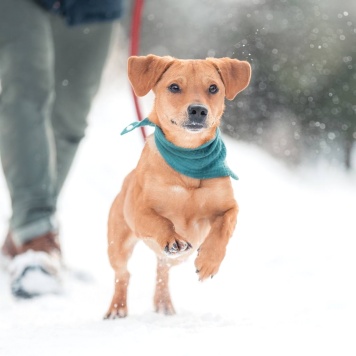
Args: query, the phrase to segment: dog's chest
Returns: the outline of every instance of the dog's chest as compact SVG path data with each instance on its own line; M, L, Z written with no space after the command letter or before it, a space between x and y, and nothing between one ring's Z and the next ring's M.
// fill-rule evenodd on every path
M162 209L169 215L174 214L178 214L185 217L186 220L197 219L209 216L208 196L207 191L203 188L188 188L181 185L170 185L166 191L166 197L164 207L162 205Z
M189 238L189 241L194 245L199 245L204 240L210 229L210 220L209 218L213 211L209 207L209 202L208 195L204 193L204 189L188 189L179 185L171 185L166 191L166 199L164 199L164 204L161 204L160 209L160 214L170 220L174 224L176 232L182 236Z
M159 213L169 219L174 220L178 219L182 221L182 224L187 225L191 222L208 217L210 213L208 195L205 189L201 188L188 188L181 185L173 185L167 185L160 195L165 198L157 201Z

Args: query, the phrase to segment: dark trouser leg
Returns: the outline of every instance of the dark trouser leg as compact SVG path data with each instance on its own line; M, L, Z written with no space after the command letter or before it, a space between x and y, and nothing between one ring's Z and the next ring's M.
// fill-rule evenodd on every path
M49 14L29 0L0 0L0 74L2 89L0 100L0 151L2 163L12 202L13 214L10 225L14 240L20 244L56 228L53 219L56 207L56 199L66 177L79 143L84 134L90 103L98 88L109 46L112 24L102 24L70 28L65 25L63 19Z
M59 193L65 181L79 144L84 135L87 124L87 117L92 100L98 89L102 72L107 56L111 39L112 27L111 23L92 24L75 27L67 27L60 18L54 17L52 22L55 50L55 82L56 98L53 111L52 122L57 153L57 193Z
M55 176L56 172L55 149L50 120L54 93L53 60L52 34L48 14L37 6L33 1L23 0L0 0L0 75L2 87L2 92L0 96L0 151L3 168L9 189L12 202L13 215L10 222L10 227L15 241L20 244L54 228L53 217L55 210Z

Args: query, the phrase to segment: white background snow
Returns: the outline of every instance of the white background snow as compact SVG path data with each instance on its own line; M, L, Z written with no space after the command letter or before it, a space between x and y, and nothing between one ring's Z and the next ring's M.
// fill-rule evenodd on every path
M113 289L113 273L109 265L106 252L106 224L109 206L120 188L123 178L135 165L142 149L143 143L138 130L122 137L118 135L124 127L136 119L127 81L121 68L120 77L112 81L112 73L107 76L90 114L90 125L59 204L60 231L65 260L69 269L64 279L65 293L59 296L47 296L31 300L14 300L10 293L8 278L4 271L0 272L0 356L113 355L169 355L173 356L208 355L236 356L259 355L355 355L356 248L356 173L346 174L322 164L318 167L290 171L254 146L225 138L230 166L240 177L239 181L233 182L236 198L240 206L239 220L220 271L214 279L203 283L198 282L192 259L171 271L171 289L177 315L170 317L154 314L152 305L155 271L155 256L143 243L138 245L130 262L131 280L129 291L129 315L126 319L111 321L101 320L111 300ZM5 236L10 212L10 203L3 176L0 174L0 240ZM146 113L150 108L151 96L144 101Z

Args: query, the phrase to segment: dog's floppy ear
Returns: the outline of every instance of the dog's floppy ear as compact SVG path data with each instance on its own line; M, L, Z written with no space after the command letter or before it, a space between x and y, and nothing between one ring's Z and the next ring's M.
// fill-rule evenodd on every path
M162 75L174 61L174 57L167 56L161 57L153 55L146 56L131 56L128 60L128 76L134 91L137 96L143 96L147 94L155 85L158 81Z
M226 58L207 58L216 68L220 75L225 86L225 95L228 100L233 100L238 93L245 89L248 85L250 81L251 73L251 67L249 63L245 61L241 61L225 57Z

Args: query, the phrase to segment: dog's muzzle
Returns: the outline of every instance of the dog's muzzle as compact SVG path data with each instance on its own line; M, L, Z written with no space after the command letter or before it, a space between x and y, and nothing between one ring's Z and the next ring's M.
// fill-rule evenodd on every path
M199 131L204 128L206 127L206 120L208 116L208 109L207 107L203 105L199 105L195 104L196 105L190 105L187 110L188 116L188 120L184 125L185 128L191 131Z

